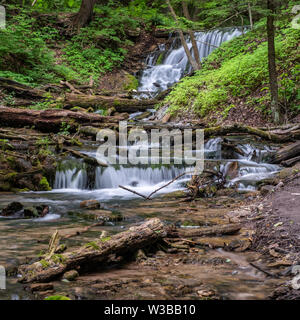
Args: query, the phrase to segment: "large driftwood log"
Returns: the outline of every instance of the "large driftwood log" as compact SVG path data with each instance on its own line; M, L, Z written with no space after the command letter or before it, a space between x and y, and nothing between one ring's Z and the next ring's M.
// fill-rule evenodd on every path
M29 265L24 265L20 266L19 271L23 276L20 282L28 283L31 282L46 282L56 278L63 274L64 272L83 265L95 264L99 265L102 262L108 259L111 254L120 255L126 255L146 246L151 245L166 236L164 225L159 219L155 218L148 221L139 226L132 227L127 231L112 236L109 240L97 239L96 241L81 247L75 251L62 254L59 257L53 256L47 261L43 263L39 262Z
M113 123L117 123L125 118L119 117L107 116L103 116L96 114L87 113L83 112L75 112L67 110L54 109L40 110L23 109L19 108L0 107L0 125L3 126L19 127L30 126L35 126L36 129L46 132L57 132L60 130L62 122L67 122L70 126L75 128L78 124L82 125L97 124L107 122Z
M89 95L71 94L67 94L62 102L65 107L81 107L85 108L94 107L102 109L106 109L114 107L117 112L131 112L144 111L156 105L159 102L156 100L142 100L121 98L113 96Z
M298 141L294 143L282 148L275 153L272 157L271 159L271 163L276 164L278 164L284 161L295 158L299 156L300 156L300 141ZM289 162L286 163L289 164Z

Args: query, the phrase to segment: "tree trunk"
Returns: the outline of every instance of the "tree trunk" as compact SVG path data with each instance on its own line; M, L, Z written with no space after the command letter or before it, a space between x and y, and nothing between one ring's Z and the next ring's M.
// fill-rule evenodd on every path
M198 69L202 68L201 67L201 63L200 56L197 43L194 32L193 31L189 31L189 33L191 40L194 53L195 59L198 65ZM183 12L186 19L191 20L191 18L189 12L187 3L184 1L182 1Z
M248 2L248 6L249 18L251 30L253 30L253 24L252 11L250 2Z
M84 26L86 25L92 20L93 16L93 11L96 1L97 0L82 0L80 9L79 11L73 18L72 24L73 26L78 28L79 29Z
M273 120L275 124L279 124L281 120L278 93L278 84L276 67L275 38L275 32L274 17L275 9L274 0L267 0L267 4L268 8L271 12L267 15L267 27L268 49L268 60L269 74L269 78L271 97L271 108L272 112Z
M177 17L175 12L170 2L170 0L166 0L167 3L170 11L178 27L177 31L178 31L181 41L188 59L194 71L195 70L199 70L199 67L196 61L193 57L189 49L185 39L184 36L183 32L179 27L179 25Z

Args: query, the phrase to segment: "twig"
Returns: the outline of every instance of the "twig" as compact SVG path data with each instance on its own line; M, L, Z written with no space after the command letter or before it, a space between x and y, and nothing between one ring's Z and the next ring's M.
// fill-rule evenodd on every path
M82 92L78 90L72 85L67 81L62 81L59 83L66 85L71 91L76 93L79 94L83 94Z
M128 191L133 193L144 198L146 200L148 200L148 198L142 194L139 193L135 191L120 185L119 184L119 188L121 188Z
M146 200L150 200L151 197L156 193L162 189L168 186L172 183L176 181L178 179L187 174L191 174L194 172L184 172L176 177L172 180L168 182L168 183L157 189L151 193L147 196L141 194L133 190L120 185L118 186L121 188L128 191L133 193L142 197Z
M254 263L250 262L249 264L253 267L262 272L271 277L278 278L278 275L271 273L263 269L259 266L255 265Z

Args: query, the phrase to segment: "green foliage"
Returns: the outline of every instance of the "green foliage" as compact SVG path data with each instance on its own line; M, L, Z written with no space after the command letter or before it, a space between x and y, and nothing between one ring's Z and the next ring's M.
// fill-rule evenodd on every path
M42 177L42 178L39 183L40 189L44 191L50 191L52 190L48 182L46 177Z
M231 99L246 100L250 107L257 107L268 114L270 110L268 103L269 98L268 75L268 50L266 41L261 41L262 35L260 29L249 33L244 36L223 44L220 49L215 50L205 61L202 69L196 72L196 76L184 78L174 89L166 99L166 101L170 106L170 112L176 113L183 109L191 109L196 113L203 117L214 111L220 111L223 117L227 116L232 104ZM297 47L300 40L300 33L286 25L276 36L276 42L277 56L280 76L279 87L279 92L281 103L294 109L297 109L297 88L296 83L299 82L299 65L295 69L295 60L297 56ZM256 99L256 93L258 89L258 96Z
M18 14L14 16L8 21L6 29L0 29L0 63L1 67L0 76L5 77L10 77L24 83L32 84L36 84L39 82L57 82L58 80L55 73L54 66L54 60L53 53L48 49L40 31L33 28L35 20L34 18L29 18L27 10L24 10Z
M52 296L47 297L43 300L71 300L71 299L65 296L59 295L54 295Z
M61 128L59 133L57 134L62 135L69 135L70 133L70 129L71 127L69 123L63 121L61 124Z
M32 9L30 1L23 1L23 6L13 5L7 5L7 29L0 29L0 77L10 78L21 83L36 86L47 83L58 83L62 80L71 80L81 83L87 82L91 76L96 80L105 73L111 71L122 63L127 52L127 48L132 44L127 34L128 29L135 32L142 28L157 25L172 25L172 20L160 12L161 3L151 4L145 0L138 0L130 1L128 5L112 1L102 2L94 7L94 20L86 27L80 29L78 33L71 36L61 32L61 27L57 24L58 16L56 12L67 11L78 11L82 0L66 0L62 1L38 0ZM38 103L32 107L36 109L43 109L51 103ZM40 16L40 12L47 13L46 18ZM59 42L62 49L56 49Z

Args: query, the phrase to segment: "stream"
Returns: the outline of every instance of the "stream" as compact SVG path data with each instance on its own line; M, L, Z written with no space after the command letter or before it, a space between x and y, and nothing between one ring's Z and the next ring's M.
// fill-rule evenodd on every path
M173 179L186 170L187 166L174 164L174 157L169 165L114 165L107 167L89 167L81 160L69 157L59 163L52 185L52 191L46 192L5 193L1 194L0 203L1 209L14 200L20 202L26 207L42 204L49 205L50 212L42 218L24 220L0 217L0 244L1 250L0 263L13 265L15 260L38 255L40 251L46 249L50 235L57 229L62 234L67 234L92 223L81 214L80 203L85 200L98 200L101 205L101 212L111 214L122 214L122 220L107 219L103 226L97 227L76 237L68 239L67 245L71 247L90 241L96 237L104 230L111 234L125 230L130 224L142 222L146 218L157 216L164 221L187 227L195 227L195 221L204 221L205 226L223 219L224 210L215 205L209 206L201 205L191 218L191 213L187 209L189 205L179 202L175 195L183 191L190 176L186 175L158 192L153 200L146 202L137 195L119 188L122 185L142 194L147 195ZM191 286L204 281L215 286L224 298L246 299L251 298L259 299L265 297L270 288L261 274L257 275L244 261L251 253L231 254L217 250L203 252L203 261L215 261L212 268L205 263L197 264L196 260L190 264L178 265L175 260L183 258L175 255L171 258L161 257L160 268L156 270L145 265L139 270L136 265L130 264L124 268L103 271L99 274L94 274L80 277L80 285L72 286L75 291L81 291L76 295L96 299L106 297L103 289L96 286L94 291L81 293L94 276L99 283L108 284L112 287L122 279L124 285L113 298L158 298L178 298L172 290L168 291L165 287L176 285ZM206 141L204 148L205 160L213 168L220 170L224 176L232 175L227 181L226 188L235 187L237 195L256 191L258 181L272 176L281 170L279 166L268 164L269 155L276 150L276 146L266 145L252 137L244 136L226 136L226 142L234 143L241 153L223 148L224 137L219 137ZM150 92L143 97L155 96L159 91L163 91L179 80L189 69L183 49L175 38L169 50L162 46L147 58L147 68L141 76L139 91ZM202 59L223 42L243 33L238 27L230 30L219 30L206 33L197 33L196 37L199 41L199 49ZM0 291L0 299L28 299L32 296L21 287L14 278L9 278L6 292ZM98 142L84 141L83 147L77 149L91 157L96 157ZM149 279L149 291L136 283L144 283ZM135 119L140 113L130 115L130 120L139 123ZM58 286L64 292L66 283L58 282ZM163 55L162 63L157 66L157 60ZM195 299L188 291L184 296ZM138 148L134 143L127 148ZM223 270L216 267L222 263ZM229 172L234 165L234 173ZM160 148L160 146L151 146L151 148ZM135 290L137 295L132 295Z

